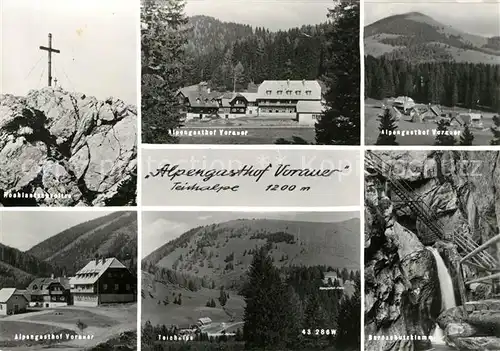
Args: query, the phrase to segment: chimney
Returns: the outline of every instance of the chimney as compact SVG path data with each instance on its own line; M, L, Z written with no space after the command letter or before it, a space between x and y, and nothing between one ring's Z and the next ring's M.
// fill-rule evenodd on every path
M51 277L51 279L54 279L54 274L52 272Z
M305 79L303 79L302 82L303 85L305 85Z
M103 255L102 258L102 264L104 265L106 259Z
M95 257L95 265L97 265L99 260L99 258L97 257Z
M211 90L208 86L207 91L207 93L210 94Z
M288 78L287 83L288 87L290 84L290 80Z

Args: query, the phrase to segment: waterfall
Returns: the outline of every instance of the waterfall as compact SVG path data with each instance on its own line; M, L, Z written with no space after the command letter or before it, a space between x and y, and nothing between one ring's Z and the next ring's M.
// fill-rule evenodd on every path
M441 311L447 310L451 308L456 307L456 303L454 293L452 280L447 268L444 262L437 249L430 247L426 247L434 256L437 268L438 275L440 286L442 305ZM444 344L444 336L443 331L436 322L436 326L432 336L433 338L432 342L436 344Z

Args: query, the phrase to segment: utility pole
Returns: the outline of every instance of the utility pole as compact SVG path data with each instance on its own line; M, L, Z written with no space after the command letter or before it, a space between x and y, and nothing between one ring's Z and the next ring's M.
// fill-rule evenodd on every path
M42 46L39 47L40 49L48 52L48 86L51 86L52 80L52 53L60 53L60 50L54 49L52 47L52 35L50 32L48 35L48 47Z

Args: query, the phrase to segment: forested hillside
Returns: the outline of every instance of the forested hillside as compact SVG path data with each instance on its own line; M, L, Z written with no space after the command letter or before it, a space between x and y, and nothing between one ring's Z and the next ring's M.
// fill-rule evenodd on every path
M253 28L247 25L222 22L211 17L203 16L194 16L189 19L190 29L188 39L188 48L187 53L190 59L189 69L185 71L185 85L197 84L201 81L211 81L213 88L233 91L233 78L236 78L236 90L244 90L249 82L259 83L267 79L281 80L288 79L295 80L320 78L323 74L325 69L325 46L326 42L325 31L330 27L328 23L320 25L295 28L285 31L271 32L265 28Z
M0 288L7 287L23 287L33 279L38 276L45 277L50 277L51 274L59 275L63 273L63 270L32 255L2 244L0 244Z
M100 218L80 224L42 242L31 249L28 252L58 267L64 268L68 274L73 274L85 265L88 261L96 256L112 257L116 258L129 267L135 272L137 252L137 216L135 212L117 212Z
M394 60L404 60L414 63L447 61L477 63L500 64L500 47L497 37L488 38L467 33L448 25L439 22L424 14L416 12L411 12L405 14L393 15L375 22L365 27L364 35L365 47L365 55L382 56Z
M402 60L391 60L385 57L377 58L369 56L365 60L365 93L367 97L378 99L402 95L413 97L416 101L440 104L446 106L459 106L467 108L500 112L500 65L442 62L412 64Z

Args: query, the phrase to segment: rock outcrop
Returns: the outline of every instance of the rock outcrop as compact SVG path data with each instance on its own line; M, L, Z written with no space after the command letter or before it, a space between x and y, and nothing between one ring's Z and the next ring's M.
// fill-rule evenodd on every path
M444 312L440 315L437 321L441 328L445 330L446 339L448 344L460 350L500 350L500 300L484 300L480 301L470 302L462 306L455 307Z
M23 205L28 206L100 206L111 205L118 206L135 204L136 195L137 115L136 107L128 105L116 98L109 98L105 101L99 101L95 98L79 93L73 93L48 87L43 89L30 91L26 97L7 95L0 95L0 204L7 206Z
M369 169L365 178L365 348L371 350L421 350L429 348L429 342L424 340L398 340L370 341L369 336L376 337L392 335L407 336L429 336L433 329L441 309L441 295L434 259L424 245L433 246L439 251L453 279L457 303L461 303L457 280L457 264L462 254L450 239L458 228L470 229L464 233L480 244L494 236L498 231L500 220L500 152L431 151L387 152L376 152L386 163L382 177ZM429 241L429 230L415 214L410 206L385 187L388 176L404 180L412 196L425 204L436 215L446 237L441 241ZM453 344L465 350L468 344L474 350L475 345L492 347L496 341L490 338L492 334L477 334L478 326L468 319L454 318L441 326L446 332L461 338ZM467 290L469 300L487 298L492 294L487 285L480 284ZM472 268L464 267L465 274L471 279L478 273ZM488 252L494 257L499 258L499 247L491 247ZM482 315L483 321L492 319Z

